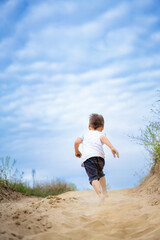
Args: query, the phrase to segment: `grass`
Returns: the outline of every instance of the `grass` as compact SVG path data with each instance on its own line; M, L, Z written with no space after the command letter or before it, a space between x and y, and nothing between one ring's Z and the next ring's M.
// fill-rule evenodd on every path
M72 191L76 190L76 186L74 184L70 183L66 183L65 181L61 180L52 181L43 183L36 183L35 178L35 170L32 170L33 185L33 189L32 186L31 188L28 182L23 181L23 178L24 172L19 172L15 167L16 161L11 162L10 156L5 158L1 158L0 161L0 188L8 188L13 190L19 192L29 195L44 197L48 196L49 195L58 195L65 192Z
M69 184L61 180L56 180L58 181L53 181L45 183L37 184L32 188L26 183L22 182L16 182L16 184L14 184L13 189L16 191L30 195L44 197L51 195L58 195L65 192L72 191L76 190L76 186L73 184Z
M146 168L139 173L136 172L134 175L138 176L139 180L139 184L143 183L146 179L151 170L154 169L154 173L158 166L159 171L160 169L160 100L157 100L152 109L151 108L152 116L152 120L146 125L145 125L143 129L140 129L140 135L136 137L132 136L133 141L134 140L144 147L149 154L150 156L150 161L148 173L146 175Z
M140 136L134 137L133 135L132 139L136 140L141 146L142 144L148 153L149 153L152 164L157 165L155 164L160 164L160 100L157 100L152 109L151 109L153 117L152 115L152 119L154 120L149 121L149 123L142 129L140 129ZM159 92L160 94L160 91Z

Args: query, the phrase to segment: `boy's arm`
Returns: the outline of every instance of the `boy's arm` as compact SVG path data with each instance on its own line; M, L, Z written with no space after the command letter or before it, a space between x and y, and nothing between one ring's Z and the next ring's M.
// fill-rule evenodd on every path
M79 150L79 146L82 142L83 140L79 137L78 137L75 142L74 145L75 152L75 156L81 158L82 155L80 151Z
M100 138L100 139L102 143L107 145L111 150L114 157L116 157L116 154L119 159L119 152L114 148L110 142L106 137L102 135Z

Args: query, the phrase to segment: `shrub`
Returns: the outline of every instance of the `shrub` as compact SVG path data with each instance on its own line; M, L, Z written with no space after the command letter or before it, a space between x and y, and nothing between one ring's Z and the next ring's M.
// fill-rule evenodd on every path
M10 157L7 156L6 158L0 158L0 184L4 186L5 187L13 187L14 185L17 181L21 181L23 177L24 172L22 172L20 173L16 167L15 169L16 160L12 160L14 161L11 163Z
M6 157L5 159L3 158L0 159L0 187L10 188L11 189L25 194L30 195L45 197L49 195L57 195L68 191L72 191L76 190L76 185L69 183L64 182L66 181L58 180L45 183L39 183L39 184L35 182L35 170L32 170L33 186L33 188L29 187L29 183L23 181L23 178L24 172L20 173L19 172L15 167L16 162L14 159L12 164L10 158L10 157Z
M151 156L151 158L155 164L159 161L160 161L160 122L150 122L150 124L146 126L145 130L141 131L141 135L140 139L143 144L145 148L149 153Z
M138 140L139 143L145 147L145 148L149 153L154 164L155 164L158 162L160 162L160 101L158 100L151 110L152 110L153 114L154 120L150 121L148 125L146 125L145 129L142 130L141 128L140 132L140 136L138 137L132 137L137 140Z
M39 184L35 184L35 188L34 186L32 195L45 197L49 195L58 195L65 192L69 191L73 191L76 190L76 186L75 185L70 183L66 183L65 181L61 180L55 180L57 181L53 181Z

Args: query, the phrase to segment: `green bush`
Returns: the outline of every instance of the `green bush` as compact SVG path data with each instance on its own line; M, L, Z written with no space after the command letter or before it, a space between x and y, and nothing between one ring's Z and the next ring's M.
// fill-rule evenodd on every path
M139 143L145 147L145 148L149 153L154 164L155 164L158 162L160 162L160 102L159 99L153 107L152 111L154 119L155 120L150 121L149 124L147 124L143 130L140 130L141 132L139 137L132 137L137 140L138 140Z
M13 160L12 164L10 158L10 157L7 156L6 158L0 158L0 184L4 186L5 187L13 187L16 182L18 181L18 182L22 180L24 172L22 172L20 173L16 167L15 169L16 160Z
M71 184L64 182L66 181L59 180L55 180L57 181L53 181L39 184L35 184L34 188L32 190L31 196L32 195L38 196L45 197L49 195L58 195L65 192L69 191L73 191L76 190L76 186L75 185L70 183Z
M155 164L156 163L159 161L160 161L160 122L152 122L147 126L146 126L145 130L141 131L141 135L140 139L144 146L151 156L151 158Z
M3 158L0 159L0 187L10 188L11 189L25 194L30 195L45 197L49 195L57 195L68 191L72 191L76 190L76 186L73 184L64 182L66 181L58 180L45 183L39 183L39 184L35 182L35 170L32 170L33 186L33 188L30 187L29 183L23 181L23 178L24 172L20 173L19 172L15 167L15 166L16 161L14 159L12 164L10 158L11 157L6 157L5 159Z

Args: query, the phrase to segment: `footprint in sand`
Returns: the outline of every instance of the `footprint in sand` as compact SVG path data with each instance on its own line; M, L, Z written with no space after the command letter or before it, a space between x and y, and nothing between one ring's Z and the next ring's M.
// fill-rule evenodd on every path
M18 219L20 216L20 214L16 214L11 218L14 219Z
M32 211L30 209L26 209L22 211L24 212L22 213L27 214L32 214Z
M89 221L89 217L88 217L84 215L83 214L80 218L80 221L81 219L84 223L84 221L87 222Z
M11 235L17 239L22 239L23 237L23 236L12 232Z
M149 202L149 203L151 206L155 206L160 204L160 200L158 199L151 199Z
M22 224L18 221L17 221L14 223L18 226Z

